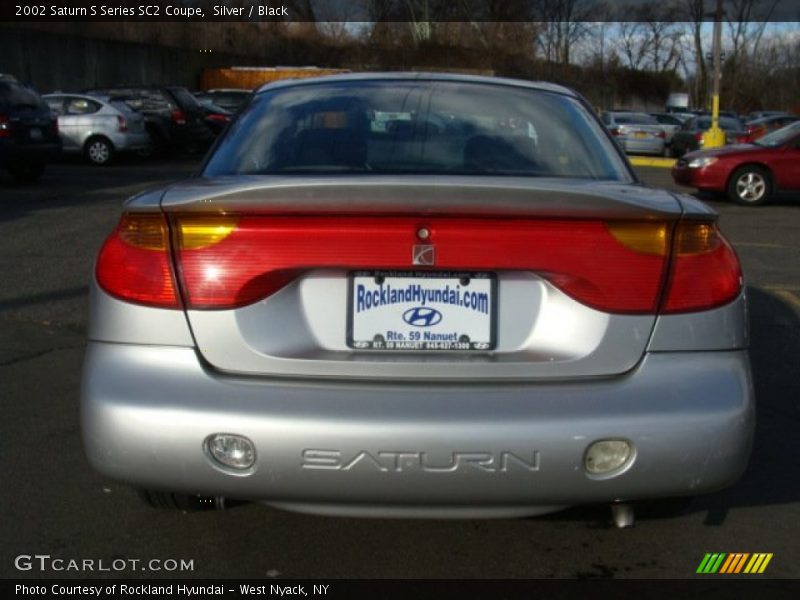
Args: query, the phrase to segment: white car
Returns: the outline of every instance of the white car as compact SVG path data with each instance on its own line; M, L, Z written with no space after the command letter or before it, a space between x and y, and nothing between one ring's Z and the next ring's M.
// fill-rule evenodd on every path
M150 138L145 128L144 117L120 101L109 100L101 97L73 94L50 94L43 97L53 113L57 115L59 131L63 144L63 152L81 152L91 164L102 165L108 164L117 152L134 151L146 151L150 145Z

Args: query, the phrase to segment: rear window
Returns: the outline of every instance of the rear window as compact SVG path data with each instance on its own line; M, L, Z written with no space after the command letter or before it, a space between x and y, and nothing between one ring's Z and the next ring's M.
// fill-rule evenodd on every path
M672 116L668 115L653 115L654 117L660 124L678 125L682 124L680 120Z
M619 124L635 124L654 125L658 125L658 122L655 118L648 115L630 113L626 114L615 115L615 121Z
M230 129L207 164L203 175L335 173L497 175L571 177L620 180L629 178L625 165L599 124L578 100L556 93L505 86L474 83L388 80L302 85L260 93Z
M109 97L111 101L123 102L135 111L149 112L170 111L176 108L175 104L161 91L154 89L130 88L113 88L111 89L105 89L93 90L92 93Z
M719 125L721 129L728 131L738 131L743 129L743 126L739 120L728 117L719 117ZM695 120L694 129L707 130L711 127L711 117L702 117Z
M6 110L43 109L47 109L47 106L38 94L34 91L17 83L11 82L0 82L0 107Z
M111 100L109 103L110 105L123 114L127 116L135 115L136 113L127 103L121 100Z
M180 88L169 89L184 109L200 110L200 105L198 101L188 90Z

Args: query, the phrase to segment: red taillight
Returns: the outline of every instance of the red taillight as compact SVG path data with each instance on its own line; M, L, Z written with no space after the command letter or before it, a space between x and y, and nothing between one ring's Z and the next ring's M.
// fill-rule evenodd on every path
M656 137L658 137L664 139L666 138L666 134L663 130L656 133Z
M208 120L222 123L226 123L230 121L230 117L225 115L217 114L208 114L206 117Z
M122 300L162 308L180 308L181 304L177 295L170 263L169 236L167 222L162 214L125 214L102 247L96 265L96 275L99 285L108 293Z
M10 137L11 132L10 129L10 125L9 118L5 115L0 114L0 137Z
M423 225L431 233L425 241L436 248L436 270L522 270L536 272L570 296L591 307L610 313L655 314L664 288L661 313L676 313L706 310L732 301L741 291L742 281L738 257L713 223L703 222L618 221L447 218L331 217L286 217L185 216L174 218L173 234L180 280L188 309L229 309L248 305L271 295L305 271L318 268L411 270L412 246L421 243L416 234ZM165 308L181 308L171 268L169 226L161 214L126 214L101 250L96 269L98 282L105 291L123 300ZM670 245L673 253L669 275L665 274Z
M439 218L429 219L349 217L177 217L173 228L181 282L188 309L228 309L248 305L276 292L304 271L317 268L410 270L412 245L420 243L415 234L423 226L431 232L426 242L436 246L436 270L517 270L534 271L577 300L593 308L612 313L655 314L664 284L668 250L672 245L672 261L660 312L669 314L705 310L728 303L741 293L742 279L738 258L714 223L685 221L673 226L667 222L560 220L506 220ZM170 260L169 226L161 214L126 214L101 249L96 269L98 284L112 296L131 302L164 308L181 308Z
M696 133L695 133L694 137L698 142L702 142L703 141L705 132L701 131Z
M680 223L676 231L673 243L673 257L666 298L662 309L663 313L679 313L710 309L728 303L738 296L742 287L742 276L739 261L731 246L718 230L715 223L686 221Z
M571 220L507 220L446 218L282 217L178 217L175 226L179 276L188 308L223 309L247 305L271 295L305 270L317 268L410 270L413 245L421 243L415 234L423 224L431 233L427 242L436 246L436 270L523 270L536 272L576 299L599 310L618 313L655 313L664 277L670 226L666 223Z
M124 116L118 115L117 117L118 127L118 131L121 132L127 132L128 130L128 126L127 121Z
M58 120L56 116L51 117L51 129L54 136L58 136L59 134Z
M185 112L179 109L174 109L171 113L171 118L174 123L180 125L185 125L187 122L187 120Z
M615 128L610 128L609 131L610 132L612 136L619 136L621 133L620 129L617 127L613 127Z

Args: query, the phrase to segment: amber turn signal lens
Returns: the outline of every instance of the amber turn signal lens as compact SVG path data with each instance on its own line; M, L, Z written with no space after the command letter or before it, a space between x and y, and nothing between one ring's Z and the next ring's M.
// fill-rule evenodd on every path
M676 249L678 255L694 255L712 251L717 248L721 241L715 223L699 223L683 222L677 232Z
M159 214L132 214L124 214L118 225L118 236L125 243L136 248L162 251L167 249L168 245L167 227L163 216Z
M667 251L668 226L665 222L615 221L606 223L608 230L616 240L629 249L640 253L664 256Z
M211 246L220 242L231 234L237 226L238 218L234 217L216 217L197 217L181 218L178 223L179 233L179 247L185 250L197 249Z

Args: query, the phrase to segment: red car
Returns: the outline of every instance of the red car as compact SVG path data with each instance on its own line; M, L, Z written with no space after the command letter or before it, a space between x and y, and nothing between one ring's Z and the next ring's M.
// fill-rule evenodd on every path
M800 191L800 121L788 126L767 135L752 143L696 151L687 154L677 161L672 171L673 180L679 184L694 187L702 191L715 191L726 192L731 200L740 204L751 206L764 204L775 191Z
M750 121L745 124L745 133L736 138L737 143L751 143L769 133L795 122L800 121L800 117L792 115L773 115Z

